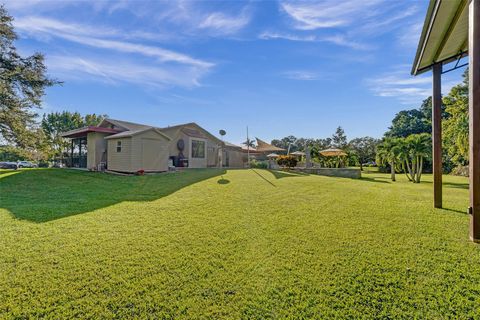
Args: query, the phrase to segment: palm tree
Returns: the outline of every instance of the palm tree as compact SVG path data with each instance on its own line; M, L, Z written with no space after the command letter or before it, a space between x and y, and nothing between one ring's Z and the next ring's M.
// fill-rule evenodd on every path
M399 143L398 139L394 138L385 138L382 143L378 145L377 150L377 162L383 164L388 163L391 168L391 180L396 182L395 171L396 165L400 162L399 159L400 152Z
M398 156L401 163L401 168L407 177L409 181L415 181L413 168L410 163L410 147L406 140L407 139L401 138L397 139Z
M408 179L414 183L420 183L423 169L423 164L424 158L430 156L431 144L431 134L423 133L421 134L413 134L405 138L401 138L397 139L398 156L401 163L402 168Z
M414 183L420 183L423 169L423 162L425 157L429 156L431 148L430 149L431 138L430 134L424 133L420 134L413 134L409 136L405 139L410 151L410 156L412 163L412 168L413 174L412 179Z
M255 140L247 138L248 139L244 142L242 144L250 148L255 148Z

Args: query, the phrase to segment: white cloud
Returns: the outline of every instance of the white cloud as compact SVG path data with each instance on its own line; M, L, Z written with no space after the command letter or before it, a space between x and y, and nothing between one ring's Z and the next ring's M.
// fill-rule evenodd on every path
M283 73L283 76L287 78L287 79L296 80L308 81L317 80L319 79L319 75L316 73L309 71L300 70L297 70L293 71L287 71Z
M361 17L369 16L371 11L371 7L381 2L383 0L362 0L360 4L358 0L347 0L339 1L331 0L320 2L285 2L281 4L281 7L295 23L294 27L301 30L312 30L316 29L337 27L350 25L354 21Z
M61 21L44 17L32 16L17 17L13 22L14 26L17 30L30 34L38 34L42 33L51 35L66 34L80 35L97 36L117 36L122 33L113 28L109 28L100 26L93 26L70 23L65 23Z
M191 65L203 68L209 68L215 65L211 63L191 57L185 54L155 46L144 45L130 42L106 39L100 37L116 35L121 34L118 30L75 24L67 24L57 20L35 17L26 17L15 20L15 27L22 32L35 36L37 36L41 39L44 37L58 37L87 46L118 51L120 52L133 53L156 58L160 61L165 62L173 62Z
M244 11L238 16L229 16L223 13L219 12L215 12L207 15L205 19L199 24L199 28L204 29L210 29L216 33L225 34L230 34L235 33L247 25L250 21L251 17Z
M432 79L431 74L426 74L414 77L415 76L410 76L410 65L399 65L392 68L390 72L378 75L377 77L366 79L364 82L370 91L375 95L381 97L390 97L395 98L404 104L418 104L424 99L432 94ZM444 77L442 85L442 92L449 92L452 87L458 83L458 79L451 79L447 77Z
M409 76L409 72L406 68L400 72L400 70L391 72L387 74L382 74L375 78L368 78L365 82L370 91L374 92L374 95L382 97L393 97L397 99L402 103L406 104L417 103L431 95L431 77L425 76L419 76L417 77Z
M208 71L201 69L188 66L178 67L166 66L164 65L160 66L148 64L134 63L127 61L118 61L110 60L85 58L74 56L48 56L47 63L50 72L54 75L63 79L80 81L89 80L99 81L110 84L127 83L131 83L162 88L175 86L188 87L195 87L200 85L199 80Z
M353 49L364 50L368 50L372 48L370 45L365 44L356 42L349 39L346 36L338 34L339 35L328 36L323 38L323 41L325 41L333 43L338 45L341 46L349 47Z
M383 34L389 32L394 29L404 25L400 22L412 16L417 13L419 8L415 5L402 10L391 10L391 12L384 12L380 10L378 15L374 15L372 18L368 19L363 23L359 24L357 28L353 29L352 34L360 34L364 36L372 35L376 35Z
M265 31L258 36L259 38L264 40L281 39L294 41L309 42L314 42L318 41L316 36L312 35L298 35L286 33L282 33L272 32Z
M377 36L403 28L406 20L417 13L419 8L416 4L403 3L386 0L328 0L320 2L300 1L285 1L280 4L281 11L285 12L294 29L301 34L289 35L291 40L307 39L309 41L324 41L359 50L372 49L368 42ZM317 32L315 36L303 34L308 31ZM331 34L333 30L335 34Z
M335 35L326 36L322 37L314 35L300 35L288 33L270 32L266 31L257 36L261 39L266 40L271 40L280 39L293 41L306 42L327 42L342 46L360 50L367 50L371 49L371 46L353 41L349 40L344 36L339 34Z
M408 26L402 30L401 30L399 35L398 38L398 44L402 46L405 46L411 48L415 48L418 44L423 25L423 22L416 22L418 23L413 23Z

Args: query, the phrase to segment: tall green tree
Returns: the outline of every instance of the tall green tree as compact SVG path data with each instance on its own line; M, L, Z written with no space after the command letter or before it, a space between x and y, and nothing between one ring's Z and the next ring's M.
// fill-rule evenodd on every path
M14 44L17 37L12 24L13 19L2 4L0 7L0 136L9 143L13 144L21 148L33 148L36 140L35 131L35 118L37 115L34 109L40 107L42 98L45 92L45 88L54 85L58 82L47 77L44 57L41 53L36 53L31 56L25 57L20 56Z
M360 169L363 170L363 163L376 160L376 148L379 143L379 140L371 137L361 137L353 139L349 142L348 147L349 151L353 153L357 158L360 165Z
M424 159L430 157L432 148L431 143L431 135L427 133L423 133L419 134L413 134L405 138L401 138L397 139L397 146L398 156L402 167L409 180L415 183L420 183L423 170Z
M391 180L396 182L396 167L399 163L400 151L399 138L393 138L387 137L389 138L384 138L382 142L377 146L377 153L376 155L377 159L377 163L382 164L389 164L391 171Z
M83 118L80 113L76 112L62 111L64 112L55 112L44 114L41 123L41 127L52 151L52 156L56 157L60 157L64 151L68 146L67 140L62 137L61 134L67 131L87 126L97 126L101 121L107 117L107 115L86 114Z
M84 120L81 115L77 112L72 112L65 111L61 112L55 112L47 114L44 114L41 122L41 126L50 145L52 150L52 156L57 157L61 156L66 147L68 147L68 142L60 135L64 132L82 127L84 126Z
M463 82L458 85L453 87L447 96L443 97L443 102L447 116L447 119L443 121L443 148L451 160L456 165L464 165L468 164L469 148L469 110L468 87L468 68L463 75Z
M348 144L347 137L342 127L340 125L336 130L334 134L332 136L332 146L336 147L337 148L344 149L346 148Z
M404 110L397 113L392 121L392 125L390 126L388 130L385 134L386 137L406 137L412 134L427 133L431 133L431 115L427 117L427 109L423 110L413 109L411 110ZM428 108L428 101L425 106L425 108ZM431 105L430 107L430 113L431 111Z
M108 115L104 114L103 115L92 113L94 114L89 114L85 115L83 120L84 124L84 126L98 126L104 119L108 117Z
M290 152L294 152L298 150L298 147L296 143L297 142L297 138L295 136L291 135L278 140L279 139L276 139L272 140L271 143L273 145L282 148L286 150L290 150Z

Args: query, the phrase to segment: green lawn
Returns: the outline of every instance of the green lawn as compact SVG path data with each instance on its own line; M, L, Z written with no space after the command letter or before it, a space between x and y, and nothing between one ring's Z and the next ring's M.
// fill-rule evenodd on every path
M480 319L480 247L468 241L468 181L464 178L446 176L444 190L445 210L432 209L432 177L427 175L421 185L409 184L402 175L396 183L389 182L388 175L377 173L365 174L363 179L355 180L259 170L201 170L153 176L129 177L56 169L38 169L0 173L0 318L192 318L257 318L363 318Z

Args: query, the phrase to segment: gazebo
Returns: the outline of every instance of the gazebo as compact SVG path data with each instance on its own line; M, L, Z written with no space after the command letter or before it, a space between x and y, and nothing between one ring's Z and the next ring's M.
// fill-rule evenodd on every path
M302 157L306 155L306 153L301 151L294 151L296 152L291 152L290 155L292 155Z
M347 156L347 152L346 154L343 150L336 148L328 148L330 149L326 149L319 152L322 156L328 157L337 156Z
M412 75L417 75L432 70L433 76L432 109L433 166L434 186L434 207L442 208L442 153L441 110L442 103L441 94L441 74L459 68L460 59L468 56L469 74L469 174L470 204L468 211L471 216L470 238L476 242L480 242L480 0L430 0L412 69ZM449 69L444 71L443 66L456 61L455 65Z
M318 153L321 153L319 154L325 157L336 157L336 167L338 167L342 162L341 157L347 156L347 153L344 151L340 149L336 148L331 148L323 150L322 150Z

